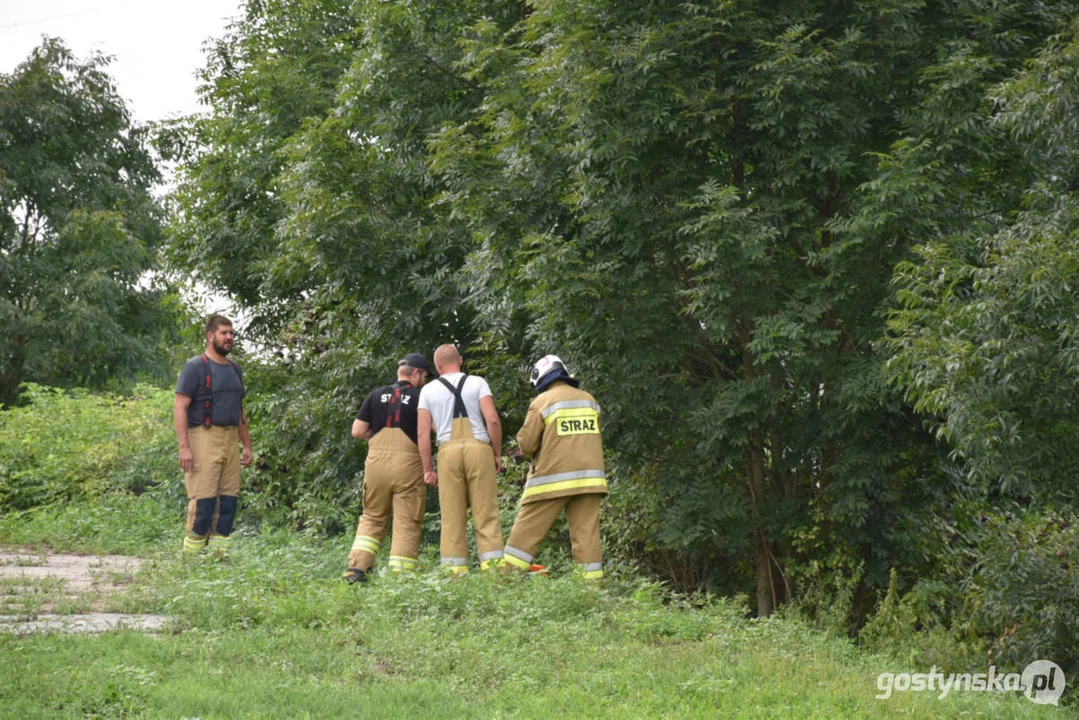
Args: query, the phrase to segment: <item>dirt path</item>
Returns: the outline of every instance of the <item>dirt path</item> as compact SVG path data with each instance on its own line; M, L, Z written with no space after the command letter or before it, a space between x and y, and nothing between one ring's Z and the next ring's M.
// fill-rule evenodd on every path
M112 555L104 556L40 553L25 551L0 551L0 631L23 633L50 631L93 633L123 628L150 631L160 629L169 619L163 616L115 611L125 604L124 591L131 584L143 561L138 558Z

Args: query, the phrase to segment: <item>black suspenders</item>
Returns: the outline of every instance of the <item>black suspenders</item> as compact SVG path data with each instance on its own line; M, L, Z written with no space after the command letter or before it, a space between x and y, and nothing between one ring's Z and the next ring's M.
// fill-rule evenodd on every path
M447 380L442 377L437 378L453 395L455 399L454 411L453 418L469 418L462 396L462 388L468 376L464 375L456 388Z

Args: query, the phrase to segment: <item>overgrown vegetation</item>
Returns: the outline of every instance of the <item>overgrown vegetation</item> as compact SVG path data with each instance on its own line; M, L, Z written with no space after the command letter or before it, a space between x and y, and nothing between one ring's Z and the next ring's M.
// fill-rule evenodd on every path
M165 588L141 609L190 618L193 627L225 630L275 624L276 613L286 613L305 629L336 627L333 608L346 597L333 586L349 545L349 533L328 537L321 526L297 532L294 518L277 504L289 499L272 488L247 488L243 494L239 546L252 548L234 559L245 579L229 579L227 570L213 565L176 565L186 505L170 421L171 393L147 388L133 398L30 387L25 391L32 404L0 413L0 455L7 514L0 514L0 544L80 552L127 553L157 557L159 571L145 580L152 587ZM853 644L861 583L859 573L835 573L802 588L800 600L782 616L803 634L812 625L831 653L856 644L894 662L978 673L990 660L1003 668L1021 668L1035 658L1049 658L1071 669L1079 650L1074 618L1079 548L1076 517L1014 506L1009 510L974 517L971 527L955 528L953 540L934 560L935 572L917 577L892 576L889 590L876 610L862 609L868 620ZM553 583L577 600L544 594L529 596L535 623L544 618L548 605L604 596L623 612L645 612L644 623L661 607L680 608L677 621L693 628L716 619L707 608L721 608L725 621L744 626L746 593L733 601L697 594L693 577L680 586L658 586L637 562L648 528L636 527L624 499L609 502L603 540L608 548L608 590L594 596L569 581ZM433 496L425 528L424 573L412 584L391 584L374 594L395 609L381 620L395 627L406 621L413 603L429 614L425 632L433 632L439 617L454 627L468 608L479 628L482 607L507 614L521 598L519 586L475 585L476 599L436 579L438 530L437 496ZM538 559L553 569L556 578L573 575L565 522L555 525ZM521 467L512 466L500 479L503 526L508 531L515 515ZM355 501L337 511L351 527L360 508ZM626 629L631 621L602 615L603 627ZM646 588L647 612L634 605L638 587ZM288 585L267 568L291 567ZM353 477L349 492L358 496L362 477ZM693 609L703 603L707 611L697 619Z
M1004 498L1074 511L1075 406L1074 233L1074 3L923 2L655 4L467 1L453 5L254 2L208 54L203 95L211 114L169 127L160 140L180 161L170 260L233 293L253 315L251 332L281 353L253 399L268 441L263 476L304 526L343 531L362 452L340 429L362 393L390 376L394 357L451 340L464 346L470 371L487 374L511 430L524 411L527 361L546 352L560 353L602 403L613 478L612 549L678 586L750 594L761 616L835 573L859 579L851 624L858 627L898 570L901 593L935 573L955 531Z
M92 393L84 389L64 390L28 384L23 386L24 406L0 413L0 512L44 510L54 505L91 502L108 492L118 490L140 493L150 487L176 485L175 450L168 434L167 413L171 413L172 393L142 385L132 397Z
M168 200L167 272L192 275L235 298L249 315L248 337L265 352L245 362L256 452L241 516L258 538L286 529L306 533L298 551L349 535L358 511L365 447L347 434L363 393L391 378L396 357L450 340L463 346L467 371L488 377L511 438L531 397L524 370L535 356L556 351L602 404L611 490L603 540L615 576L698 596L746 597L758 618L783 608L834 635L915 664L973 668L1050 658L1079 680L1079 636L1075 624L1079 434L1078 312L1079 4L972 0L956 3L883 0L784 3L460 2L456 4L259 0L208 50L202 92L210 113L157 127L157 149L178 164L178 187ZM132 281L155 266L160 226L144 190L153 170L97 58L81 65L52 40L15 75L0 78L0 273L0 321L12 341L0 348L0 402L12 396L22 374L63 385L113 386L159 369L162 357L195 352L160 332L184 311ZM28 407L0 411L0 527L11 541L131 549L156 540L183 505L165 392L139 389L139 400L27 386ZM90 204L80 210L31 171L52 157L24 119L53 107L34 92L50 86L74 109L91 90L107 111L101 128L126 140L117 163L134 162L127 185L69 173ZM518 467L501 479L503 522L513 518ZM555 527L544 562L560 567L566 528ZM138 510L140 530L125 532L116 508ZM432 494L425 537L438 535L437 501ZM56 133L80 152L100 144Z
M338 577L350 541L243 522L228 564L206 558L182 563L170 526L148 509L159 502L149 494L115 496L107 520L75 537L67 529L82 524L83 507L68 506L35 516L29 526L5 519L0 525L0 542L78 550L116 548L115 537L139 536L138 554L151 559L126 588L125 610L164 613L172 618L168 631L154 638L127 631L97 637L0 633L0 702L8 713L22 717L477 717L774 717L778 715L811 718L946 717L1041 718L1046 710L1015 694L955 693L942 700L931 693L897 694L888 700L876 700L878 672L922 668L918 658L900 659L860 652L850 640L814 629L796 618L746 619L746 608L718 597L676 595L639 576L612 577L598 588L568 574L504 581L477 573L457 582L437 574L437 547L427 544L419 573L410 577L383 576L364 588L344 584Z

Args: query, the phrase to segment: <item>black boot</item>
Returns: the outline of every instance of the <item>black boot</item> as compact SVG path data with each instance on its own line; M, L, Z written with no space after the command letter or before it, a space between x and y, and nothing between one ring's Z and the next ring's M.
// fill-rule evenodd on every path
M355 584L365 584L368 580L368 572L357 568L349 568L343 575L343 577L347 582Z

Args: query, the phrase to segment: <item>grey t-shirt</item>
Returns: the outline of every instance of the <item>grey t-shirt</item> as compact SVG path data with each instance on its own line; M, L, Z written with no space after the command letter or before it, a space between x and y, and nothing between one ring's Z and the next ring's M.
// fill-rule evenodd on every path
M221 365L210 359L208 363L211 375L211 424L218 426L236 426L240 425L242 402L245 395L242 373L238 365L230 362L226 365ZM188 410L188 427L195 427L203 424L204 414L204 404L207 392L205 385L205 365L201 354L187 361L181 370L175 392L193 398Z

